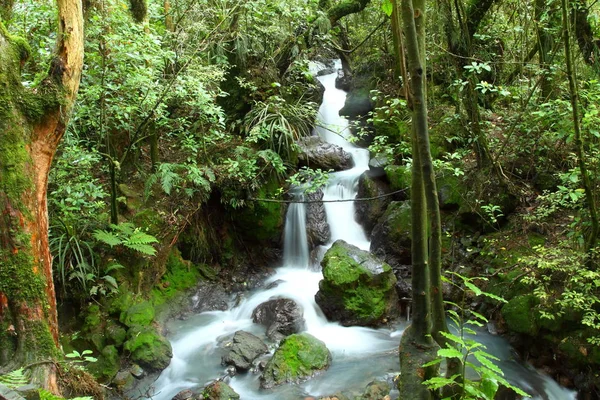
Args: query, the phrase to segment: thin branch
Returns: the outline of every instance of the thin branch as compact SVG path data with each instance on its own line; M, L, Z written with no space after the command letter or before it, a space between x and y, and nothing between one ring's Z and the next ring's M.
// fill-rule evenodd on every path
M379 25L360 42L357 46L350 50L346 50L339 47L334 44L336 43L331 42L332 46L334 50L348 54L352 53L361 47L365 42L371 38L373 34L375 34L377 30L383 26L385 24L386 20L384 19Z

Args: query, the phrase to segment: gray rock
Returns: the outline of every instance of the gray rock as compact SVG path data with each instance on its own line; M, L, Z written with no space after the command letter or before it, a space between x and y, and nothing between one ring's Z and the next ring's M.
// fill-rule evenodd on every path
M334 144L325 142L319 136L309 136L301 139L297 142L300 148L300 154L298 155L299 167L306 166L315 169L319 168L326 171L331 170L338 171L351 168L353 164L351 155L342 148Z
M3 400L24 400L26 399L13 390L5 386L0 383L0 399Z
M385 196L374 200L355 202L355 213L356 219L363 227L369 237L378 221L385 212L390 202L392 201L391 196ZM381 196L391 192L389 185L384 179L374 179L369 172L364 172L359 179L357 198L371 198Z
M196 313L207 311L217 311L215 310L223 311L228 309L229 296L224 288L212 282L201 282L197 287L196 292L192 298L192 310Z
M275 339L279 339L278 335L286 336L298 332L304 328L305 321L304 321L302 308L294 301L290 299L281 298L267 301L261 304L254 309L252 314L253 322L262 324L267 327L267 336Z
M206 400L235 400L240 399L240 396L228 385L224 382L220 381L215 381L205 387L200 398Z
M391 387L387 382L378 380L374 380L368 384L364 393L361 398L361 400L379 400L383 399L390 393Z
M321 202L307 203L306 231L309 247L313 249L318 246L328 243L331 235L327 219L324 203ZM307 195L307 200L314 201L323 199L323 190L318 191Z
M193 399L194 395L194 394L191 389L187 389L183 390L178 393L171 399L174 400L186 400Z
M121 390L126 390L127 388L131 388L134 384L134 378L128 370L123 370L118 372L114 378L113 377L112 383L115 387Z
M144 370L138 365L137 364L133 364L130 368L129 370L132 376L133 375L135 378L140 379L147 375L146 374Z
M406 277L408 273L406 265L411 265L411 216L410 201L397 202L393 200L388 206L383 216L379 219L372 232L370 249L371 253L380 258L392 266L396 272L401 271L401 276Z
M228 353L222 357L222 363L225 365L229 365L234 366L237 371L247 371L252 366L252 362L259 356L268 352L268 347L256 336L244 331L237 331L234 335L231 347Z

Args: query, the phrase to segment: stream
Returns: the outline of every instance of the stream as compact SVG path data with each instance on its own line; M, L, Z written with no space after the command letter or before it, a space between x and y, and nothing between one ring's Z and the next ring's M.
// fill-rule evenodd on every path
M283 297L293 299L303 308L307 332L325 342L332 354L332 365L328 370L301 384L280 386L269 390L259 389L259 374L251 372L234 376L227 382L244 400L263 399L295 400L310 396L327 396L339 391L361 394L368 383L376 379L392 379L399 371L397 347L406 322L400 322L391 329L374 329L362 327L343 327L337 323L328 322L313 299L322 276L318 263L311 264L306 236L306 204L294 203L288 209L285 223L284 258L282 264L265 283L264 288L274 281L282 281L276 287L254 291L227 311L212 311L194 315L185 321L173 320L168 325L173 352L171 364L163 371L155 382L148 382L154 389L153 395L147 399L170 400L180 391L186 389L199 390L213 380L226 375L225 367L221 365L221 356L226 352L221 346L239 330L245 330L271 342L265 338L265 328L252 322L252 312L256 306L272 298ZM344 139L348 130L348 122L337 114L345 101L346 93L335 88L336 73L318 77L326 88L315 133L327 141L343 147L354 159L354 168L332 174L324 191L324 200L353 199L356 195L359 176L368 169L369 151L355 146ZM501 359L500 366L510 382L523 388L539 399L556 400L576 399L575 394L561 387L550 378L514 360L513 351L502 338L483 332L476 337L488 347L488 351ZM330 244L318 250L321 255L336 240L341 239L367 251L370 243L361 226L354 220L354 202L324 203L331 234ZM390 396L394 398L399 395L393 391Z

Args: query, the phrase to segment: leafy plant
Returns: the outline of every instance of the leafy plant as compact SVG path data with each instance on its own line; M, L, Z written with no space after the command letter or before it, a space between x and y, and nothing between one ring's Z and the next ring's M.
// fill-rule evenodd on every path
M96 230L93 235L95 239L112 247L123 245L125 247L146 255L152 256L156 254L156 250L151 244L159 242L155 237L144 232L138 227L131 223L121 223L117 225L111 224L110 226L110 230Z
M527 393L509 383L503 376L503 371L494 363L500 360L487 352L484 345L471 338L478 333L469 326L481 327L488 322L487 318L481 314L465 308L467 293L469 292L476 296L484 296L496 301L507 302L500 297L483 291L473 283L477 280L487 280L483 278L470 278L454 272L450 272L451 280L443 276L443 280L462 292L462 304L445 302L452 307L447 313L457 331L456 333L440 332L447 340L446 347L438 350L438 359L424 365L426 367L438 364L448 359L457 359L460 363L461 369L459 373L449 377L436 376L423 383L431 390L438 390L449 387L453 393L458 393L458 397L452 397L452 399L471 400L493 400L500 385L506 386L522 396L529 397ZM479 379L473 380L468 377L468 370L474 372Z
M317 105L311 102L306 102L301 99L294 103L289 102L277 95L273 95L265 101L256 101L246 118L245 129L248 136L247 141L256 143L274 151L289 161L297 149L296 141L302 137L310 135Z
M71 353L65 354L65 357L72 359L72 362L76 362L80 363L87 362L96 362L99 360L96 358L89 355L93 354L94 353L90 350L83 350L80 354L77 350L73 350Z
M21 368L10 372L6 374L0 375L0 384L1 384L11 389L18 388L16 387L27 385L29 382L29 378L26 373L24 368Z

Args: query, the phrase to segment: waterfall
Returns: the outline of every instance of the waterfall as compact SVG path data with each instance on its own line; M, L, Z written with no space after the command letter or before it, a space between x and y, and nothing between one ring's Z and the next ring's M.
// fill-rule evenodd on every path
M155 382L148 381L145 387L154 386L156 394L149 398L156 400L170 400L180 391L186 389L198 390L211 381L226 375L220 360L225 351L222 347L223 341L232 337L237 330L245 330L264 339L265 328L252 323L251 314L256 306L272 298L283 297L293 299L303 308L306 331L324 342L332 354L333 361L330 369L301 384L280 386L268 391L259 389L258 373L239 374L229 380L230 386L245 400L294 400L308 396L326 396L342 390L361 393L371 380L391 378L399 372L397 347L406 322L401 322L393 328L374 329L362 327L346 327L327 321L313 299L323 274L310 268L306 230L306 204L294 203L289 206L286 217L283 263L265 283L265 288L252 293L229 310L206 312L191 316L187 321L171 321L168 325L173 352L172 361ZM339 145L352 155L355 166L349 170L333 173L324 189L324 200L350 200L356 197L359 176L368 169L369 152L348 142L348 122L337 113L345 103L346 93L335 88L335 73L318 78L326 88L315 133L327 141ZM501 368L507 372L507 379L513 383L541 394L542 398L550 400L574 399L574 395L559 386L549 378L523 366L504 355L511 348L501 338L483 334L489 350L503 359ZM369 250L369 241L360 225L354 220L354 201L324 203L331 232L331 242L320 251L321 255L335 240L342 239L362 249ZM296 199L302 198L299 192L294 194ZM132 397L141 395L137 392Z
M307 266L309 262L309 254L306 230L306 203L291 203L288 208L286 216L284 232L284 252L283 265ZM300 188L296 190L293 194L293 200L301 201L305 199Z

